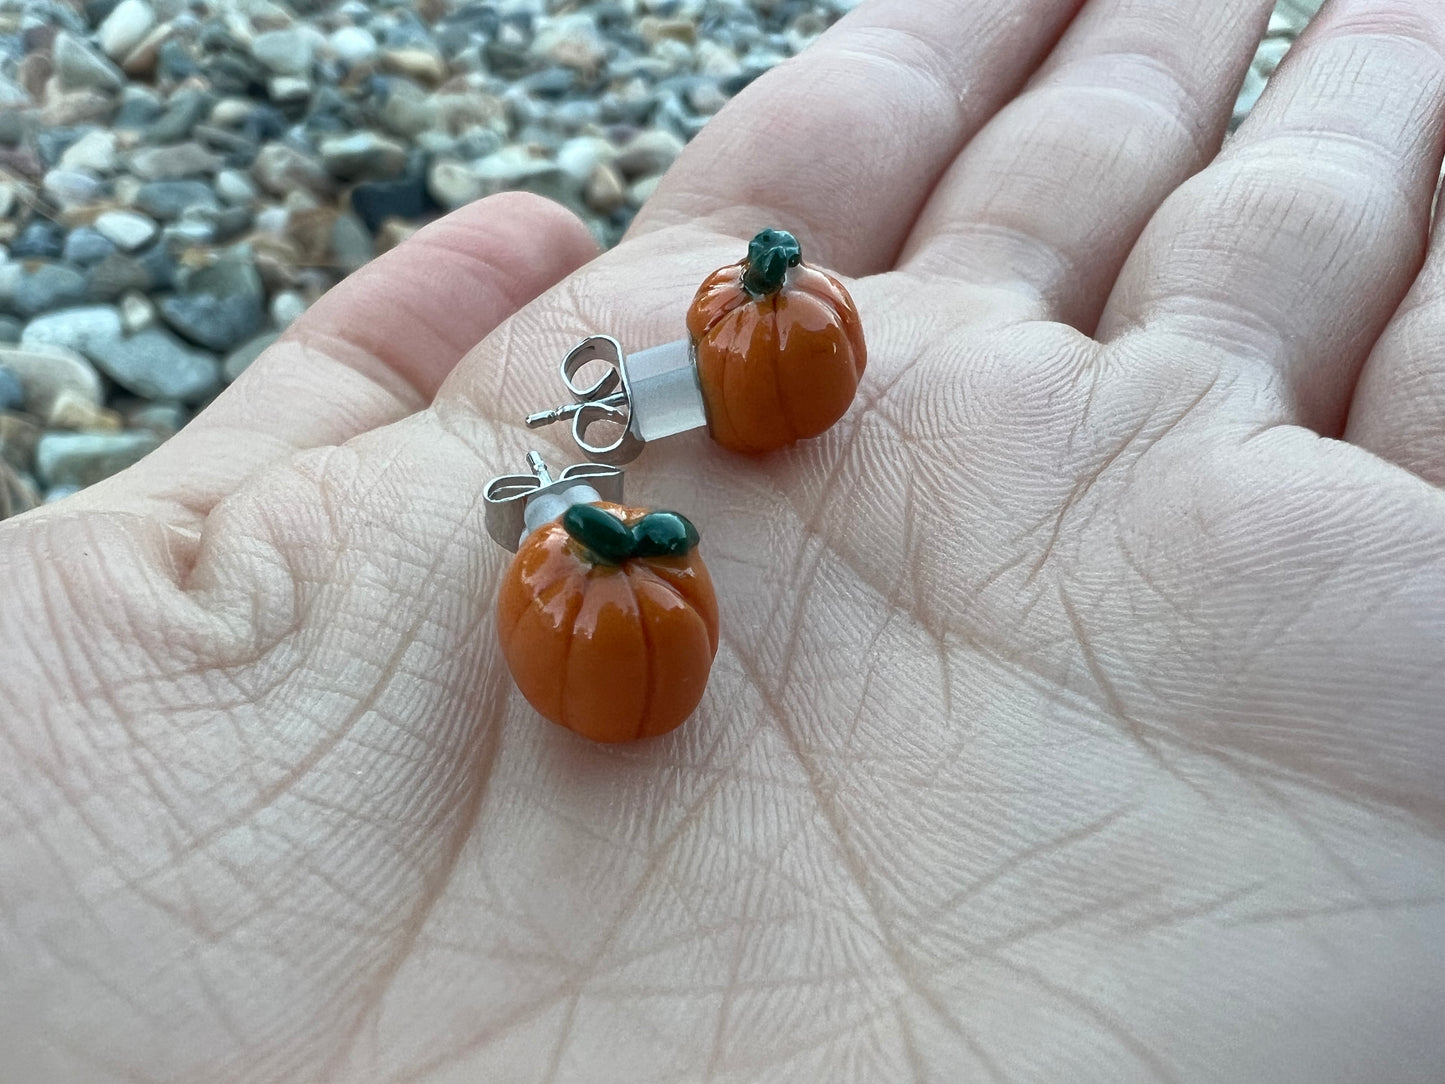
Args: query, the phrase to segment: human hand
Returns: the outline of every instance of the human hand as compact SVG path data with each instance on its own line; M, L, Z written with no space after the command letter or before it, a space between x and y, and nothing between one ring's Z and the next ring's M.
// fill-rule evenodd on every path
M1295 49L1250 121L1210 167L1268 2L1068 0L866 4L805 54L752 86L690 146L624 244L593 262L580 224L537 199L504 196L453 215L342 284L188 429L131 472L0 527L0 651L0 1038L15 1079L692 1080L1427 1080L1445 1075L1445 810L1440 783L1445 750L1445 250L1421 267L1445 132L1445 21L1427 0L1341 0ZM608 332L639 348L677 337L692 288L766 224L796 231L809 260L848 275L871 345L860 401L826 437L758 462L725 454L699 433L650 449L631 472L631 495L695 519L722 604L723 642L702 708L674 735L627 748L598 748L540 720L511 689L490 624L504 554L484 537L478 494L537 440L518 420L554 398L555 360L584 332Z

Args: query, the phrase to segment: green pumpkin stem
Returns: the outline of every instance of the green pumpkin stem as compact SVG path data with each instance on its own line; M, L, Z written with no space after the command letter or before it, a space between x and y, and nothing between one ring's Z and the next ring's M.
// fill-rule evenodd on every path
M579 504L569 507L561 518L562 525L572 539L582 546L594 563L616 565L632 558L685 556L699 544L699 536L695 527L685 516L669 511L653 511L644 516L630 529L616 517L593 505Z
M636 544L632 531L617 518L602 509L590 504L576 504L568 508L561 517L562 525L572 539L585 548L596 563L620 564L633 555Z
M798 241L790 232L765 228L750 241L742 283L754 297L763 297L774 293L782 287L786 279L787 270L801 263L801 249Z
M632 531L635 541L635 556L640 557L684 556L699 545L699 535L694 525L686 517L674 512L661 510L648 513L633 526Z

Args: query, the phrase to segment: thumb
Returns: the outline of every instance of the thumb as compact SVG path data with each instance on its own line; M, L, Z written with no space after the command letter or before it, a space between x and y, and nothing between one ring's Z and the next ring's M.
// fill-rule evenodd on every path
M64 503L66 508L145 510L192 529L216 502L261 470L303 449L338 444L425 407L460 359L507 318L595 255L595 244L582 222L559 205L526 193L505 193L465 207L433 224L348 278L314 305L224 393L176 437L132 469Z

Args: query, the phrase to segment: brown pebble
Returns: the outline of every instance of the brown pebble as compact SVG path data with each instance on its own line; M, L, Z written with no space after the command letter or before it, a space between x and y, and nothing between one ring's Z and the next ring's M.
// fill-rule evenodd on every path
M153 75L161 46L168 40L174 30L169 22L155 28L137 45L126 55L120 66L125 73L133 77L148 77Z
M565 38L555 43L548 51L548 57L555 64L575 70L585 78L594 79L607 55L594 43L585 39Z
M609 214L621 207L627 202L628 192L625 182L616 170L609 163L599 162L594 167L585 185L584 198L589 208L601 214Z
M0 412L0 459L10 464L18 470L29 470L32 464L33 452L43 430L39 420L28 414L17 412Z
M649 46L653 45L662 40L676 40L688 45L694 45L697 41L697 26L691 20L679 18L666 18L655 16L645 16L637 21L637 29Z
M508 106L504 100L494 95L471 91L464 93L440 93L433 96L437 119L437 126L453 136L457 136L474 127L485 127L501 133L508 132Z
M41 121L44 125L61 127L92 123L107 124L117 108L115 100L109 95L93 90L86 89L56 94L48 99L41 113Z
M23 57L16 69L16 79L33 101L44 101L46 84L50 80L53 70L52 60L48 52L35 52Z
M418 226L401 218L394 217L383 220L376 234L376 249L378 254L388 251L407 240L417 232Z
M305 210L293 211L287 218L286 235L298 254L298 264L323 264L330 260L332 231L339 212L332 208L323 206Z
M0 146L0 170L16 174L31 180L38 180L44 173L44 167L34 150L27 146L6 147Z
M249 240L253 253L253 262L264 286L271 293L294 287L296 283L296 267L300 257L293 244L265 234L252 234Z
M297 189L306 189L319 196L328 198L334 194L335 182L319 163L285 144L271 143L264 146L252 164L251 175L267 192L282 197Z
M21 478L10 464L0 460L0 521L33 509L39 504L39 496L32 487Z
M397 48L382 51L379 55L379 64L383 71L408 77L431 86L438 86L446 80L448 73L445 62L436 54L421 48Z
M21 48L27 54L42 53L48 55L52 53L55 40L59 32L59 26L52 23L29 26L21 33Z
M123 426L121 417L114 411L96 405L72 389L61 389L47 413L47 424L54 429L112 432L119 431Z

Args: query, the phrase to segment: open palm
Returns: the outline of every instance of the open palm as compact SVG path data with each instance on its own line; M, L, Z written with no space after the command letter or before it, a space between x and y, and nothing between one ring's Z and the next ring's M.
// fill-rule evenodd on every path
M580 224L539 199L501 196L440 222L337 289L189 429L131 472L0 529L0 701L0 1044L14 1079L1425 1081L1445 1072L1445 252L1425 262L1432 193L1445 145L1445 23L1430 0L1339 0L1302 41L1243 130L1215 157L1235 89L1270 6L1260 0L994 0L969 4L877 1L741 96L686 152L624 244L594 262ZM651 446L629 474L632 501L684 510L698 525L722 606L723 643L699 713L674 735L629 747L596 747L540 720L510 686L490 621L505 554L485 539L479 493L538 440L518 419L556 399L555 361L582 334L605 331L635 349L677 338L695 284L766 225L794 230L808 259L848 276L870 340L869 370L854 410L826 437L759 461L726 454L699 433Z

